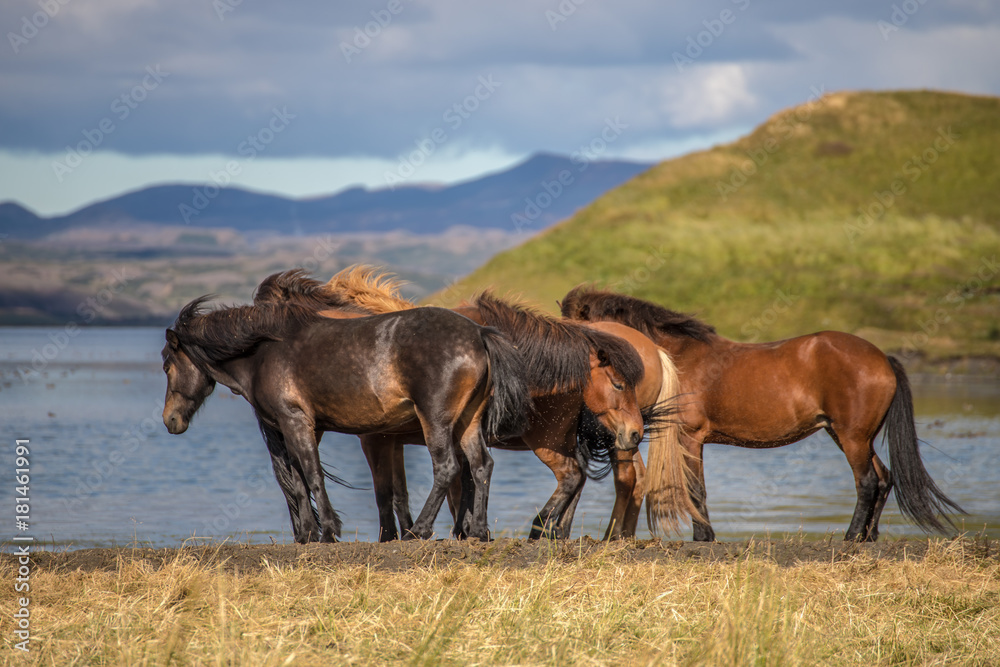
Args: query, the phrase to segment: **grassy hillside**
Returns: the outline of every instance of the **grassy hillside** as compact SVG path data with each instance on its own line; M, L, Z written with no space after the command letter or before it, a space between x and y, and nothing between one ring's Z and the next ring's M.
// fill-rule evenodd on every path
M828 328L856 332L885 348L934 358L1000 354L1000 99L921 91L878 93L837 93L780 113L737 142L664 162L605 196L564 223L497 257L438 298L447 304L489 285L517 292L550 308L572 285L591 281L700 316L716 325L723 334L738 340L770 340Z

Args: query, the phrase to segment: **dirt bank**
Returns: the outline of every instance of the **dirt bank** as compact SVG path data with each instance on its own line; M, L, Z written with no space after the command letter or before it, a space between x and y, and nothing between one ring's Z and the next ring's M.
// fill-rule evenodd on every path
M922 561L928 553L930 543L926 540L898 540L858 545L836 540L810 541L793 539L712 543L673 542L656 540L628 541L608 544L587 538L562 542L532 541L504 538L489 543L449 540L378 543L354 542L302 545L260 545L230 544L173 549L123 548L86 549L62 552L37 552L31 555L35 568L59 572L73 571L116 570L120 561L145 561L155 568L179 558L189 558L204 564L240 571L258 571L268 566L337 568L343 566L367 565L376 570L398 571L419 567L447 566L456 563L521 568L539 566L553 560L564 562L597 557L623 563L641 563L662 560L731 561L751 555L788 566L801 562L825 562L845 560L858 556L894 561L907 559ZM931 551L940 553L942 549L976 559L1000 559L1000 542L981 539L957 539L953 541L937 541ZM0 560L11 562L15 557L4 553Z

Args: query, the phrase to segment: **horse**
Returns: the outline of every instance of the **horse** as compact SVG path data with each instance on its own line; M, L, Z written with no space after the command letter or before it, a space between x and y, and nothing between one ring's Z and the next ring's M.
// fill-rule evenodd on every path
M461 306L455 310L482 324L488 324L511 336L527 363L535 411L527 432L518 438L490 444L498 448L533 451L552 470L557 480L556 491L534 519L529 537L567 537L586 476L600 478L615 470L616 502L605 538L633 537L643 495L640 479L645 468L635 446L641 437L635 430L627 440L620 426L616 428L614 422L623 423L623 412L614 408L630 395L632 384L645 413L638 415L655 425L650 437L660 437L658 424L668 417L664 402L675 393L676 373L670 360L645 336L627 327L607 322L582 328L572 323L562 322L485 294L474 303ZM286 272L258 288L256 299L289 299L308 304L330 317L356 317L358 312L390 312L412 309L415 305L399 296L399 281L364 266L345 269L323 286L305 277L302 271ZM394 539L396 532L394 512L404 532L411 521L403 462L403 443L419 443L419 434L368 434L361 438L372 471L380 517L380 540ZM680 483L673 504L678 514L693 510L686 489ZM625 352L631 346L643 365L637 373ZM577 434L596 447L577 448ZM673 470L683 476L684 469L679 460ZM613 370L621 369L623 377L615 379ZM624 338L628 344L623 349L617 338Z
M245 398L253 408L272 459L272 465L287 502L296 542L337 541L343 523L327 497L317 445L324 431L363 433L383 431L422 432L433 462L434 484L423 509L403 538L429 537L444 497L461 470L456 447L471 470L471 486L456 517L455 535L489 539L486 508L493 461L485 447L486 441L515 436L526 428L531 406L522 359L504 335L450 311L434 308L348 319L323 318L313 309L294 303L265 303L205 310L206 296L186 304L167 333L162 355L167 384L163 420L168 432L181 435L218 382Z
M716 537L709 521L702 455L705 442L756 448L778 447L794 443L823 428L846 456L854 476L858 501L844 539L850 541L876 541L881 513L892 488L902 513L927 532L947 532L944 521L954 528L949 512L965 512L936 486L920 459L909 380L901 363L864 339L842 332L826 331L770 343L738 343L722 337L711 326L695 318L631 296L579 286L570 291L561 302L562 315L578 321L616 321L643 332L668 353L678 368L684 400L679 407L680 435L691 468L693 497L700 516L694 520L693 536L696 541L712 541ZM651 531L656 532L660 516L659 497L671 482L651 471L660 453L650 446L650 472L647 476L647 514ZM875 437L884 429L894 474L874 450Z

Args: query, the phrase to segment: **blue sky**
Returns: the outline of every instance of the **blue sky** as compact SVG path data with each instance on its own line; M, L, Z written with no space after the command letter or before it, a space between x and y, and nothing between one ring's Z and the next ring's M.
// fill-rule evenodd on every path
M907 0L828 3L750 0L670 3L596 0L512 0L505 3L449 0L383 0L348 3L305 1L280 4L243 0L7 0L0 9L0 200L15 200L42 214L54 214L152 183L224 181L260 190L304 197L330 193L353 184L382 187L389 182L454 182L506 167L540 150L569 154L590 147L609 121L623 128L599 156L658 160L735 138L781 108L807 101L818 90L926 88L1000 95L1000 3L983 1Z

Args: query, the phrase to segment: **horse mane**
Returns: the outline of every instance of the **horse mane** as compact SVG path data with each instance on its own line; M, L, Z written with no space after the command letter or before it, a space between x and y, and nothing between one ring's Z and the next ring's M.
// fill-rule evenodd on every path
M293 303L315 310L336 309L359 313L367 312L358 307L342 294L328 290L326 283L310 278L307 271L301 267L270 275L262 281L255 291L253 301L255 305Z
M400 295L400 289L407 283L393 274L381 271L373 266L357 265L345 269L336 274L323 286L329 294L335 294L349 304L370 314L379 314L412 309L417 306Z
M485 324L499 330L510 338L525 362L529 386L535 391L558 393L582 389L590 380L590 356L592 351L603 351L607 356L608 363L618 372L629 387L633 388L642 380L644 369L640 356L630 344L618 337L566 320L560 320L543 314L521 304L513 304L500 299L488 292L476 296L473 302Z
M638 330L655 341L658 335L673 337L686 337L707 343L716 332L714 327L692 316L667 309L654 303L630 296L581 285L572 289L561 302L561 311L563 316L572 320L587 321L615 321Z
M249 354L260 344L266 341L279 341L308 323L321 319L314 310L293 302L264 302L259 304L239 306L224 306L214 310L207 310L205 304L212 296L201 296L182 308L172 328L184 346L185 350L195 363L214 365L228 360Z

